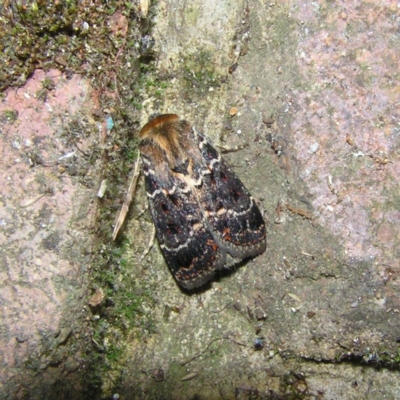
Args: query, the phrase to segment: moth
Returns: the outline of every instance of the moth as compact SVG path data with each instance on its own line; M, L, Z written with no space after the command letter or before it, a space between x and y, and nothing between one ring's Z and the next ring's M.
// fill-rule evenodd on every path
M168 266L179 285L190 290L201 286L214 277L216 271L234 266L243 260L257 256L266 250L266 228L261 212L248 191L240 180L229 168L221 156L206 137L200 133L186 120L181 120L177 114L164 114L151 119L140 131L140 150L142 159L146 191L159 245Z

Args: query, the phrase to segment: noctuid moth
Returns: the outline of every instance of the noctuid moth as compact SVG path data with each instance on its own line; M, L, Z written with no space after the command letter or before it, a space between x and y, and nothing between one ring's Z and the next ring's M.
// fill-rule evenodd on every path
M207 138L196 130L188 121L182 120L175 114L164 114L151 119L140 131L140 150L143 163L146 190L159 244L168 266L178 283L185 289L191 289L201 286L212 278L217 270L229 267L245 259L257 256L266 250L266 230L264 221L260 211L253 198L236 175L232 172Z

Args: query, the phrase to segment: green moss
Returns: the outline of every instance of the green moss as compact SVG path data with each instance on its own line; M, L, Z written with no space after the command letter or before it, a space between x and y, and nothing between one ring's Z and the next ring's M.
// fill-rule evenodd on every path
M138 90L140 92L145 92L147 97L155 97L160 99L164 96L165 92L170 86L170 77L164 77L157 72L154 68L153 64L143 63L143 61L140 65L141 76L139 81ZM142 109L142 104L135 101L131 104L138 110Z
M0 122L4 123L13 124L18 118L18 111L16 110L6 110L2 112L0 116Z
M397 350L397 354L395 355L394 360L398 365L399 369L400 367L400 346Z
M211 53L205 50L193 54L187 55L183 57L182 77L186 85L186 89L190 92L193 91L198 95L204 94L208 93L211 87L219 85L220 77L214 69L214 64Z
M0 91L10 86L22 86L38 65L43 69L56 68L86 75L94 75L98 78L102 72L111 69L115 70L115 65L107 58L113 58L120 48L110 38L112 33L109 28L108 19L116 10L121 8L120 2L112 1L100 4L96 3L81 3L76 0L62 1L51 0L51 1L36 1L30 2L22 1L4 2L0 6L0 23L10 28L0 30L0 47L2 51L0 55ZM134 12L130 7L121 6L128 16ZM105 69L99 69L99 65L105 65ZM87 68L93 64L95 68Z

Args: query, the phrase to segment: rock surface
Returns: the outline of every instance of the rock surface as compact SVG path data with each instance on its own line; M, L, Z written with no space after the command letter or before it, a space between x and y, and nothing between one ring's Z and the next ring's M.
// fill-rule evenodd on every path
M262 2L261 1L215 2L160 1L154 31L159 58L158 69L172 81L162 103L148 99L144 115L157 111L176 113L193 122L216 142L229 146L248 144L244 149L224 156L263 207L268 224L268 251L245 266L213 283L207 290L190 296L180 291L169 274L156 246L145 260L146 272L143 279L157 280L159 304L152 312L156 317L158 334L148 340L132 341L121 391L126 397L132 388L141 388L137 398L240 398L299 395L308 398L397 398L400 393L397 377L399 364L399 265L396 253L399 243L399 118L398 65L399 61L398 4L393 2L378 6L370 2ZM160 368L165 378L160 383L157 378Z
M162 82L161 94L150 90L143 102L142 123L154 112L173 112L192 122L218 145L241 148L223 155L264 211L268 227L268 251L241 268L225 274L198 293L182 293L170 275L157 245L141 257L151 238L152 225L146 213L139 213L145 206L144 184L140 179L131 217L122 233L129 245L130 275L144 287L152 288L153 306L144 310L153 323L148 335L128 334L113 374L103 373L103 397L127 399L211 399L286 398L395 399L400 397L399 258L400 221L399 180L400 103L398 66L400 61L399 6L395 0L379 4L366 1L265 2L256 0L216 1L159 0L155 6L154 35L158 82ZM94 139L81 134L86 124L95 124L90 116L97 106L97 97L86 80L54 71L37 71L23 88L8 90L0 106L1 123L0 272L1 325L0 344L0 398L46 398L45 386L59 380L68 388L68 373L87 370L76 353L70 355L63 345L81 330L74 325L88 314L86 300L93 220L96 189L86 155ZM39 83L49 76L56 86L40 101ZM75 398L84 398L84 388L75 385ZM72 129L68 137L59 134L66 125ZM105 324L109 337L113 336L112 326ZM98 291L103 299L106 287ZM104 134L104 123L98 130Z

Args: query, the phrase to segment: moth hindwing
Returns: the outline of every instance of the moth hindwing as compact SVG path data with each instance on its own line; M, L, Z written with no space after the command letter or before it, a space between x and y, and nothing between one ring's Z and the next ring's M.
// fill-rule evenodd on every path
M185 289L191 289L201 286L212 278L217 270L229 267L245 259L257 256L266 250L266 233L265 224L259 208L243 184L231 170L205 136L196 131L189 122L182 120L175 114L164 114L151 119L142 129L140 133L141 142L140 147L144 170L146 190L159 244L168 266L178 283Z

